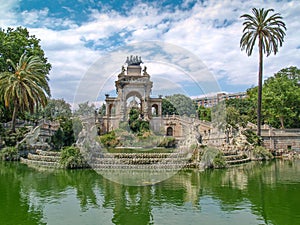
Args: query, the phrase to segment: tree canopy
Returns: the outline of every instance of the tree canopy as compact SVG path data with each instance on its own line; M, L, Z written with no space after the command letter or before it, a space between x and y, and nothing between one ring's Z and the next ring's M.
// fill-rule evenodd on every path
M22 54L26 53L27 57L34 56L38 56L45 65L44 70L44 74L48 74L51 68L51 64L46 59L45 54L40 45L40 39L36 38L35 35L30 35L27 29L22 27L18 27L15 29L10 27L6 29L0 29L0 72L6 72L4 71L14 72L12 67L7 61L8 59L14 62L18 62Z
M197 114L196 113L195 105L191 98L186 96L182 94L173 94L175 95L167 96L164 99L163 97L162 107L162 111L163 115L173 115L171 114L180 115L185 115L189 116Z
M272 77L268 78L265 82L263 86L263 113L265 118L265 122L275 127L286 128L291 128L300 127L300 70L296 67L289 67L281 70Z
M63 99L49 99L47 106L44 108L43 113L45 118L50 119L55 119L53 120L60 118L68 118L72 116L71 105L68 103Z
M91 116L95 115L96 109L95 105L93 103L91 104L90 105L88 101L87 102L79 103L78 105L78 109L75 110L74 113L75 116Z
M274 74L274 76L267 78L263 85L262 112L262 119L263 123L270 125L275 128L300 128L300 69L293 67L285 68ZM257 87L254 87L247 90L247 98L243 99L230 99L226 101L227 121L233 126L235 124L244 125L248 122L254 123L256 119L257 99Z

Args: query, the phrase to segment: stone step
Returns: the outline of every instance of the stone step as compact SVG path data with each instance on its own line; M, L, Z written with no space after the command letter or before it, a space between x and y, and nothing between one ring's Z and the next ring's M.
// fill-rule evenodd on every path
M187 164L185 163L181 163L183 164L140 164L142 165L136 164L92 164L91 166L92 168L97 170L102 169L171 169L175 170L183 168L185 168Z
M236 150L233 150L229 151L223 151L223 155L225 156L234 155L238 155L237 151Z
M59 152L54 151L50 151L36 150L36 154L44 156L60 156L61 153Z
M239 160L247 158L247 156L245 155L228 155L224 156L224 157L226 161Z
M240 164L249 162L252 160L249 158L243 158L245 159L230 160L229 160L225 162L229 165Z
M53 162L59 162L60 158L60 156L55 156L41 155L29 153L28 154L27 158L30 160L40 161Z
M181 153L102 153L93 153L96 157L103 158L111 158L115 159L120 158L181 158L187 154Z
M183 158L94 158L90 160L91 163L102 164L145 164L154 164L158 163L163 164L161 163L168 164L172 164L184 163L188 161L187 159Z
M41 166L45 167L54 168L59 168L60 166L61 165L57 162L43 161L38 160L26 159L21 157L20 161L23 163L25 163L29 165Z

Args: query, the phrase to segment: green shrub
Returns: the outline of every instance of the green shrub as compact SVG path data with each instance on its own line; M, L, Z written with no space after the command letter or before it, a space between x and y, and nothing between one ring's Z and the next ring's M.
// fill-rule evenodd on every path
M268 149L265 148L261 146L256 146L253 150L253 154L254 158L259 159L268 160L273 158L273 156Z
M251 130L247 130L243 131L243 134L246 136L247 140L249 143L254 145L255 146L260 146L262 143L262 138L257 135L256 133Z
M173 137L166 137L159 143L158 147L173 148L176 146L176 139Z
M108 133L101 136L100 137L100 142L106 147L112 148L117 146L119 143L119 141L116 136L114 131L112 131Z
M2 139L4 140L5 144L5 146L16 146L18 142L25 138L25 134L29 131L27 127L20 127L22 128L17 128L15 132L14 132L9 129L5 129L3 130L1 136L2 134Z
M16 161L20 159L20 157L18 149L15 147L7 147L3 148L0 152L0 159L4 161Z
M60 163L63 168L67 168L71 169L76 168L83 168L87 166L87 164L84 158L80 152L79 148L71 146L70 147L66 147L62 149L61 153L60 157L61 155Z
M214 157L213 162L213 167L216 168L225 168L227 164L226 163L225 159L222 153L220 152Z
M204 168L222 168L226 167L226 164L225 159L222 152L219 150L213 147L204 147L204 148L201 155L201 163L203 164Z

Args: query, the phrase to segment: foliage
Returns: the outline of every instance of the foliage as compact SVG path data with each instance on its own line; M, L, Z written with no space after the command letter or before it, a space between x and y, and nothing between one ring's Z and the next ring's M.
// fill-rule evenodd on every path
M226 107L226 122L231 126L234 128L238 128L237 127L240 123L241 122L241 118L238 110L235 108L231 106L227 106L229 107Z
M282 46L283 41L285 34L286 27L279 13L276 13L272 15L268 16L269 13L274 11L273 9L269 9L265 10L264 8L259 9L253 8L251 13L254 15L245 14L240 17L244 19L243 27L244 25L243 34L240 43L241 49L243 50L245 49L248 56L251 56L257 37L263 51L268 57L273 51L276 55L278 48Z
M74 115L77 116L94 116L96 111L96 108L94 104L89 104L88 100L87 102L81 103L78 105L78 109L76 111L75 109Z
M0 98L0 123L3 122L7 122L11 120L12 110L6 107L5 108L4 100Z
M262 146L256 146L253 150L253 154L254 158L259 159L268 160L273 158L273 156L268 149L267 149Z
M204 167L205 168L222 168L226 167L226 163L222 153L221 151L213 147L204 147L204 148L201 153L201 163Z
M199 106L197 110L199 119L202 120L211 121L211 108L206 107L202 106Z
M251 130L247 129L248 130L243 131L243 135L247 136L246 137L248 142L254 146L260 146L262 143L262 138L255 133Z
M58 129L51 138L51 142L52 146L56 149L61 149L64 145L64 133L61 128L60 126Z
M162 100L162 115L178 115L178 113L175 107L174 106L168 99L164 98Z
M18 112L28 111L32 112L41 105L44 106L47 104L47 95L50 96L50 89L48 85L48 78L45 72L45 65L38 56L28 56L24 53L20 58L18 63L16 64L10 59L7 60L11 66L13 72L4 72L0 74L0 98L4 100L5 106L13 109L12 122L12 130L15 131L15 125Z
M79 148L73 146L69 146L62 149L61 153L60 164L61 164L63 168L73 169L74 168L82 168L86 167L86 162L84 158L80 152Z
M28 133L28 128L26 127L20 127L15 130L15 132L14 132L9 129L5 129L3 128L1 132L1 137L5 144L5 146L16 146L18 142L22 140L25 136L26 133Z
M296 67L289 67L281 70L272 77L268 78L264 83L263 88L263 110L265 118L265 122L270 125L277 128L295 128L300 127L300 70Z
M98 113L101 115L106 115L106 105L103 103L101 107L99 108Z
M174 114L182 116L185 115L189 116L197 114L196 113L195 106L191 98L188 97L182 94L173 94L175 95L167 96L162 100L162 114L165 115L170 115Z
M69 118L61 118L59 122L60 122L60 126L59 128L54 134L51 138L51 144L52 144L54 148L59 149L65 146L70 146L75 143L75 139L73 127L73 123L71 119Z
M261 114L262 98L263 58L263 54L266 53L268 57L273 51L275 55L278 51L278 48L281 47L284 39L286 27L284 22L282 21L282 17L277 13L269 16L268 14L274 11L273 9L269 9L265 10L264 8L259 9L253 8L251 13L254 15L245 14L240 17L244 19L243 25L244 27L240 43L241 50L245 50L248 56L252 55L252 52L257 39L258 39L259 58L258 85L257 111L257 132L260 137L261 133Z
M132 108L129 113L129 121L128 121L130 129L133 133L137 133L140 136L144 135L142 134L149 131L150 131L150 126L149 121L142 120L140 117L140 113L138 109L136 109Z
M118 140L114 131L112 131L108 133L101 136L100 137L100 142L106 147L111 148L115 147L119 144L119 140Z
M177 147L176 146L176 139L173 137L164 137L162 141L159 143L158 147L171 148Z
M216 168L225 168L227 164L226 163L225 158L223 156L222 152L218 152L218 154L214 157L213 162L213 167Z
M72 116L71 105L68 103L63 99L49 99L48 102L47 106L45 107L43 111L43 115L46 119L55 120L61 118L69 118Z
M15 28L17 29L12 28L8 28L5 30L0 28L0 72L6 72L4 71L14 72L12 66L6 61L9 59L14 62L16 62L20 59L21 55L25 53L29 56L34 56L39 57L44 65L45 65L43 73L48 75L51 68L51 64L47 62L47 59L40 45L40 39L36 38L34 35L30 35L27 29L20 27Z
M20 159L20 157L18 149L15 147L7 147L3 148L0 152L0 160L7 161L16 161Z
M256 94L254 98L252 97L248 97L252 94L249 94L249 89L247 93L248 98L238 98L230 99L226 100L226 110L227 122L231 124L233 126L235 122L240 125L244 127L247 123L248 122L250 122L255 123L256 117L256 110L257 89L255 93ZM237 112L239 116L234 123L235 118L233 118Z

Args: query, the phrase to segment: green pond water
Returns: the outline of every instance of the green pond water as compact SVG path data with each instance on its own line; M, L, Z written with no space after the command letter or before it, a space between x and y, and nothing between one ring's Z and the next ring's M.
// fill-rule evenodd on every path
M223 170L212 170L208 171L188 170L180 171L169 179L155 185L135 187L118 184L104 178L92 170L51 170L31 168L20 163L0 163L0 225L37 224L60 224L69 225L82 224L86 225L93 224L157 224L161 225L168 224L231 224L271 224L294 225L300 224L300 161L283 161L277 160L270 162L258 162Z

